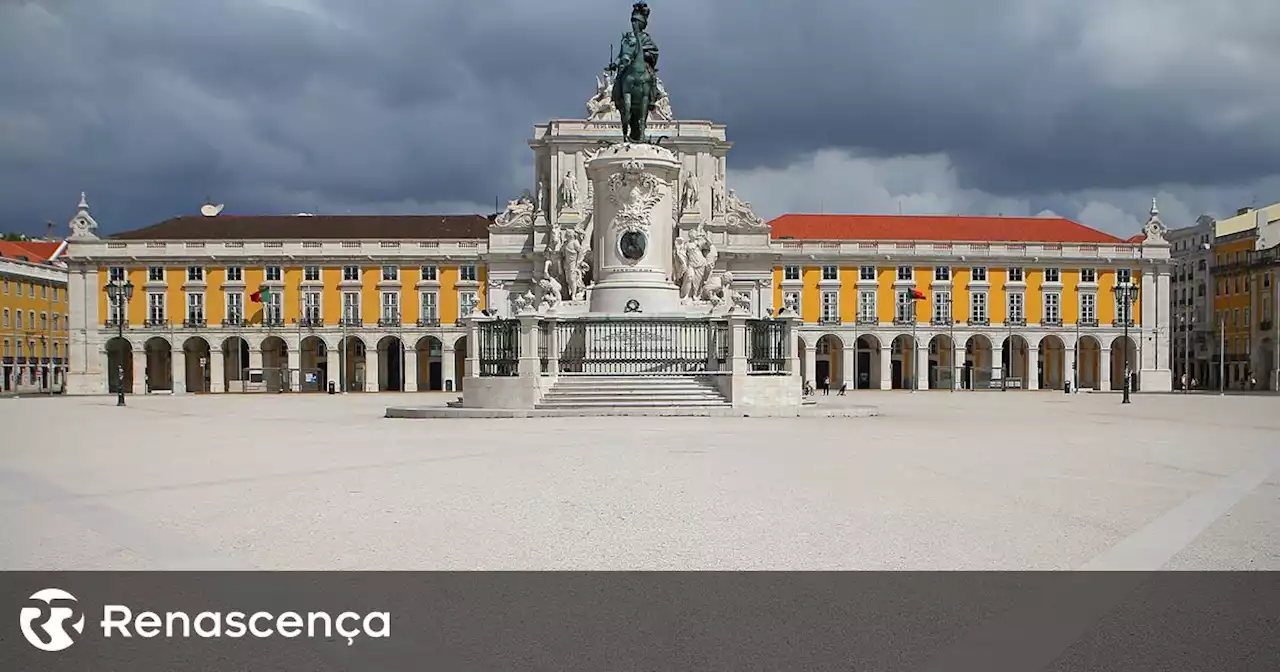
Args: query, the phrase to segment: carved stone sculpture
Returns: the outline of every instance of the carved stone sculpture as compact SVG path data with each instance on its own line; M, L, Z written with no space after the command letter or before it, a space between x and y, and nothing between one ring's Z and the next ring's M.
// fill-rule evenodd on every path
M506 228L531 227L534 219L535 205L529 192L525 191L518 199L509 201L504 211L497 216L494 221L495 226Z
M1152 243L1165 242L1165 238L1168 228L1159 217L1159 213L1156 201L1153 197L1149 219L1142 229L1147 241Z
M611 202L618 207L610 226L619 233L635 232L646 233L650 225L652 208L663 198L665 185L654 175L645 171L643 166L637 161L629 161L621 170L610 177L608 182Z
M715 218L724 214L726 209L725 186L723 175L717 175L713 181L712 186L712 217Z
M578 188L576 177L573 170L566 170L559 187L559 205L561 211L572 211L577 208Z
M590 250L585 231L578 229L571 229L565 232L565 238L562 244L560 259L562 272L565 278L565 287L569 300L578 301L585 299L585 276L588 269L587 255Z
M718 257L718 250L710 240L705 230L700 226L696 229L689 231L686 238L676 238L674 243L675 271L674 281L680 286L680 299L693 301L704 300L704 289L711 275Z
M738 228L758 228L767 227L767 223L761 218L755 214L751 204L738 198L733 189L729 189L726 199L725 212L725 221L728 226Z
M700 185L696 176L692 171L687 171L682 187L681 200L681 206L684 212L690 213L697 212L698 208L699 194Z
M709 278L702 290L702 294L699 298L704 301L708 301L714 305L721 305L732 300L732 296L734 291L732 287L733 277L731 272L727 271L717 276L714 276Z

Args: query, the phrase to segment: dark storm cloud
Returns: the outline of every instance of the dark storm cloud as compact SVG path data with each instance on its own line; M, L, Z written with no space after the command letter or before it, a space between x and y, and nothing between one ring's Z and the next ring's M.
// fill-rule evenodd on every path
M87 190L103 222L115 230L194 210L207 194L240 212L423 207L444 203L490 203L527 186L529 126L548 118L580 116L599 68L627 25L630 1L568 0L513 1L163 0L4 2L0 10L0 227L35 229L46 217L65 222L80 190ZM1168 184L1237 184L1279 172L1278 80L1258 61L1280 56L1261 28L1278 11L1260 0L1169 0L1159 18L1122 10L1133 2L1033 0L802 1L654 0L652 31L662 49L662 70L679 116L715 119L730 125L734 168L779 167L815 149L848 148L875 155L946 153L966 187L1002 195ZM1223 5L1237 5L1244 19L1222 23Z

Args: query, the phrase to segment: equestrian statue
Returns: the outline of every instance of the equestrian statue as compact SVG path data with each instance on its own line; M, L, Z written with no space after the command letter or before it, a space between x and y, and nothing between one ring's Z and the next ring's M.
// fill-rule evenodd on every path
M649 143L646 132L649 112L657 107L659 100L656 74L659 50L647 32L650 9L644 0L634 3L631 18L632 30L623 35L616 62L609 65L607 69L616 73L612 94L612 100L621 117L624 141L635 143Z

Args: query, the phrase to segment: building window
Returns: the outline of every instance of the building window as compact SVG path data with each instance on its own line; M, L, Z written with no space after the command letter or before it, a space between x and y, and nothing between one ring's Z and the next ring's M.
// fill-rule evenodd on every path
M475 265L463 265L459 267L459 280L466 282L476 282L478 277L477 273L477 269Z
M5 295L10 295L10 281L8 278L4 278L3 283L3 291Z
M11 355L11 345L9 340L5 339L3 342L3 356L7 358Z
M47 298L48 296L48 285L40 285L40 295L42 299Z
M3 328L9 329L10 325L10 311L7 307L3 311Z
M978 282L985 282L988 280L987 267L973 267L971 270L971 281Z
M122 267L109 267L108 272L108 278L109 282L123 282L125 279L125 269Z
M438 304L438 295L435 291L420 292L420 315L422 320L428 324L433 324L439 319Z
M914 269L910 266L897 266L897 281L912 281L914 278Z
M314 291L304 292L303 299L303 320L310 324L320 324L322 319L322 306L321 302L322 296L321 292Z
M358 266L343 266L343 282L358 282L360 279L360 270Z
M197 325L203 324L205 320L204 299L205 297L203 293L188 293L186 297L186 304L187 320L190 324Z
M1092 323L1097 321L1097 307L1096 303L1097 299L1096 295L1091 293L1080 294L1079 304L1080 322L1087 322Z
M1012 267L1008 269L1008 282L1024 282L1024 269L1019 267Z
M1243 326L1250 329L1252 325L1251 320L1251 309L1247 307L1243 309Z
M1235 278L1235 290L1234 288L1235 293L1241 293L1242 287L1241 276L1237 275Z
M228 266L226 269L226 281L238 283L243 281L243 268L239 266Z
M383 292L381 295L381 320L385 323L397 324L400 322L399 299L399 292Z
M784 280L788 281L793 280L801 280L800 268L799 266L789 265L784 267Z
M824 323L839 322L839 293L835 291L823 291L821 294L821 303L820 320Z
M949 266L938 266L934 268L934 281L951 281L951 270Z
M1090 268L1081 269L1081 278L1080 282L1085 283L1096 283L1096 269Z
M877 293L873 290L871 291L863 291L859 293L858 308L858 320L863 322L872 323L878 322L876 304Z
M822 268L822 280L838 280L838 267L833 265L824 265Z
M908 322L913 319L914 311L914 301L911 296L911 292L907 290L900 290L896 292L895 303L895 321L902 322Z
M357 292L343 292L343 306L342 319L344 323L351 325L356 325L361 324L360 309L360 294Z
M1263 288L1270 288L1271 284L1271 274L1272 273L1268 272L1263 274Z
M1012 322L1021 322L1025 320L1024 307L1024 295L1020 292L1016 292L1007 294L1007 321Z
M319 266L310 265L310 266L303 266L303 282L319 282L321 278L320 270Z
M381 270L382 274L382 281L387 282L395 282L399 280L399 270L398 266L388 265L384 265Z
M1116 280L1117 284L1128 284L1132 282L1132 269L1118 269L1116 272Z
M1061 295L1055 291L1044 295L1044 309L1043 322L1049 324L1056 324L1060 322L1061 318Z
M969 321L981 324L987 323L988 319L988 292L970 292L970 314Z
M1202 258L1198 261L1197 266L1197 270L1203 271L1207 271L1207 264L1206 260Z
M36 294L36 286L34 282L28 286L28 293L30 298L35 298Z
M283 323L282 300L282 293L278 291L273 291L264 295L266 299L264 306L264 321L269 324L274 324L278 325Z
M124 309L124 301L123 297L113 297L108 295L108 325L113 325L121 323L125 320Z
M48 318L47 313L42 312L40 315L40 331L48 331Z
M28 310L28 324L30 329L35 329L36 325L35 310Z
M244 320L244 294L241 292L232 292L226 294L226 321L230 324L241 324Z
M801 293L798 291L785 291L783 294L783 308L789 303L794 303L794 308L797 313L802 313Z
M148 322L153 325L159 325L164 323L166 319L165 306L165 294L157 292L148 293Z
M876 280L876 266L867 266L865 265L860 267L859 272L859 279L865 281L872 281Z
M425 265L420 268L421 278L424 281L430 281L432 282L437 281L437 267L433 265Z
M1046 268L1044 271L1044 282L1051 283L1060 283L1060 269L1056 268Z
M197 266L189 266L187 269L187 282L204 282L204 271L203 267Z
M271 265L273 266L265 266L265 281L270 282L280 282L282 279L282 270L280 266Z
M480 309L477 293L470 291L459 292L459 314L464 316Z
M948 323L952 320L951 299L951 293L948 291L934 291L932 296L933 304L933 322Z
M165 282L165 275L164 268L160 266L150 266L148 269L148 276L147 278L148 282Z

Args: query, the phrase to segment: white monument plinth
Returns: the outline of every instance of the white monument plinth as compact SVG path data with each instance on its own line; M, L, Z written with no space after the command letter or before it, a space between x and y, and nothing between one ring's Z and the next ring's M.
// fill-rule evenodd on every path
M593 188L594 231L592 248L595 256L595 278L589 306L589 313L615 315L630 313L655 314L675 314L681 312L679 289L673 282L673 236L676 226L677 188L682 163L675 153L657 145L624 143L603 148L587 164L586 169Z

